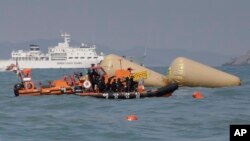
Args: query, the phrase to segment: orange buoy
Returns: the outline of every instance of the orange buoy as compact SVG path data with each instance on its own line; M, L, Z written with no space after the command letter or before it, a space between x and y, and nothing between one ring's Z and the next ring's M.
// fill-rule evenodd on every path
M192 96L194 99L200 99L204 98L200 91L195 91Z
M138 120L137 116L135 115L127 115L125 119L128 121L133 121Z

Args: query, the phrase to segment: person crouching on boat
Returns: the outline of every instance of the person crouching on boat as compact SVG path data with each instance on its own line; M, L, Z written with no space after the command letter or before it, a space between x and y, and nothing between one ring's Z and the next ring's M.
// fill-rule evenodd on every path
M104 92L112 92L112 79L116 77L115 76L111 76L113 77L108 78L108 80L106 84L105 83L106 89L105 88L106 91Z

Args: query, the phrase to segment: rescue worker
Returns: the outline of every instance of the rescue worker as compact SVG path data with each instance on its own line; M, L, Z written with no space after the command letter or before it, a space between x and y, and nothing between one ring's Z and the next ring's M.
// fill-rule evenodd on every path
M105 70L101 67L100 63L98 63L96 69L95 67L96 73L100 76L100 80L106 73Z
M99 92L104 93L102 92L107 92L107 88L105 84L105 80L103 76L102 79L101 77L98 83L98 88Z
M133 69L129 67L127 70L129 71L129 77L131 77L133 75L132 72Z
M114 77L113 75L112 77L108 78L108 82L106 84L106 89L107 91L105 92L111 92L112 91L111 86L111 82Z
M89 70L87 71L90 81L92 79L93 75L98 75L98 72L97 74L95 64L91 64L91 67L87 69Z
M117 92L117 83L116 85L117 81L115 78L111 84L111 88L112 92Z
M99 80L99 76L95 75L92 76L92 81L90 81L92 85L92 89L93 91L97 91L97 87Z
M21 74L22 72L23 77L27 77L31 78L31 69L30 68L26 68L22 70L21 69Z
M126 77L125 80L125 86L126 84L125 88L125 92L129 92L130 90L131 83L130 82L129 77Z
M94 91L96 86L94 85L97 85L96 78L98 76L98 72L97 74L95 64L91 64L91 66L92 67L88 68L87 73L89 78L88 78L91 83L92 87L93 92Z
M118 78L116 83L117 91L120 92L124 91L124 85L122 83L120 78Z
M141 93L142 92L144 91L144 79L142 78L141 77L138 81L137 91Z
M134 81L134 77L132 75L129 79L129 85L130 83L129 89L130 87L129 92L133 92L135 89L135 85L136 83Z
M92 84L93 77L93 73L95 64L91 64L91 67L89 68L88 69L87 71L88 79Z
M95 64L91 64L91 65L90 69L89 67L87 71L88 75L92 75L93 69L94 71Z

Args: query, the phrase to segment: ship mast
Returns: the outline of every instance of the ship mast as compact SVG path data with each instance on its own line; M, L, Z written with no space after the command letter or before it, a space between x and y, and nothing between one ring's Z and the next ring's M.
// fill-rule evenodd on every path
M65 32L66 33L62 33L61 36L62 37L64 38L64 47L69 47L70 38L70 34L68 34Z

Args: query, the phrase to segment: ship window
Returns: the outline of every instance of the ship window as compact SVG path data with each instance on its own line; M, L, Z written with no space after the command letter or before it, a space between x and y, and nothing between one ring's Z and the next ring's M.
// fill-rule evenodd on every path
M78 57L75 57L75 59L78 59Z
M84 57L80 57L80 59L84 59Z
M69 57L69 59L72 59L74 57Z
M93 57L88 57L88 59L91 59Z
M99 57L94 57L94 59L97 59Z

